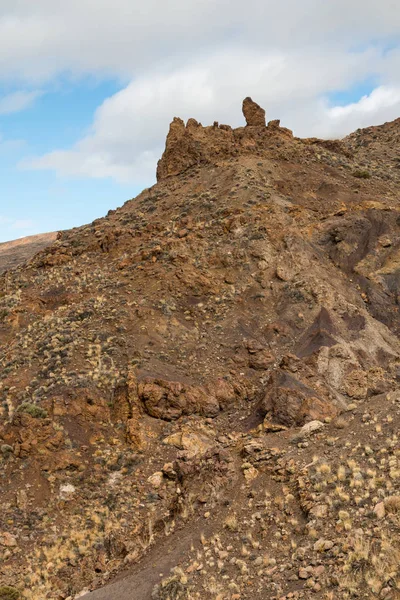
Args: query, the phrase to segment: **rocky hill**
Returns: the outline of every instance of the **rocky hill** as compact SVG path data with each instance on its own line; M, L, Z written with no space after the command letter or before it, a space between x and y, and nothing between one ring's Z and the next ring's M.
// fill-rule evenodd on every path
M37 253L56 240L57 236L57 233L46 233L48 234L43 234L25 237L8 242L0 243L0 274L19 265L24 263L34 256Z
M192 600L400 598L400 451L397 434L400 424L400 180L396 162L400 122L359 131L340 142L296 138L276 120L265 125L265 111L247 97L242 106L247 125L236 129L216 123L206 128L194 120L173 120L157 173L158 183L103 219L63 233L31 261L0 278L0 439L1 455L0 598L116 600Z

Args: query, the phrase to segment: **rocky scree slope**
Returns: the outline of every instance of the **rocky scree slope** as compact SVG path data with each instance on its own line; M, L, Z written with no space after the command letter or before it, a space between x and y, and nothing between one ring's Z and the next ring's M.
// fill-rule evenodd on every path
M104 218L61 234L52 245L0 279L0 444L1 454L0 597L65 600L106 585L86 597L146 600L337 598L398 598L400 591L399 556L400 480L398 432L400 421L400 344L399 340L400 238L399 172L395 162L399 122L357 132L340 142L296 138L276 121L265 124L265 112L249 98L242 104L247 126L235 129L216 123L208 127L174 118L157 171L158 183Z

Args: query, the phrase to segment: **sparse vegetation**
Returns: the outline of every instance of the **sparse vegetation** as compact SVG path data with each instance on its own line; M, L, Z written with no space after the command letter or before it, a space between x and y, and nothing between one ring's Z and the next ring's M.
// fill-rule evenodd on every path
M353 175L355 178L364 179L369 179L371 178L371 174L366 170L363 170L360 169L353 171Z
M15 588L10 586L0 586L0 600L18 600L22 597L21 596L20 592Z
M29 402L24 402L18 406L16 412L24 413L28 414L32 417L38 419L42 419L47 418L48 414L46 410L36 405Z

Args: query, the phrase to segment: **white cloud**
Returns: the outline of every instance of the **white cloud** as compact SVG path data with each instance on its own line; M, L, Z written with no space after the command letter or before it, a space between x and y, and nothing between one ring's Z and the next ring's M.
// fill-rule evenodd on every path
M238 126L244 122L241 113L241 101L247 95L251 95L266 108L270 119L282 117L284 124L294 128L296 132L307 135L315 132L321 124L321 118L328 118L330 112L324 108L319 96L328 91L346 87L352 82L354 75L364 79L372 65L380 62L379 54L374 49L348 55L337 52L323 58L310 52L267 53L230 48L222 52L208 56L190 65L166 73L159 70L151 71L133 81L125 88L104 102L96 112L91 132L69 150L58 150L25 162L23 166L36 169L54 169L62 175L74 175L94 177L112 177L120 181L130 181L144 184L154 179L156 161L161 155L168 125L174 115L187 119L192 116L208 125L216 120ZM304 122L309 130L304 132Z
M186 60L189 64L196 54L208 52L210 48L220 47L230 41L255 48L297 48L326 45L336 48L346 46L358 47L368 42L399 34L400 28L400 15L397 0L345 0L248 0L245 4L240 0L171 0L167 2L152 0L140 3L136 0L70 0L66 3L49 0L2 0L0 10L0 77L45 79L66 71L77 73L108 72L132 76L165 58L176 65Z
M386 121L393 120L400 116L400 85L390 85L377 87L368 95L363 96L358 102L351 103L344 106L339 106L328 109L326 127L322 130L322 134L328 137L334 134L338 136L347 134L357 128L380 124Z
M21 154L22 149L26 146L26 141L21 139L16 139L2 140L0 134L0 155L9 157L15 155L15 153Z
M42 92L38 90L32 91L17 91L4 96L0 98L0 115L5 115L14 113L19 112L29 107L42 93Z

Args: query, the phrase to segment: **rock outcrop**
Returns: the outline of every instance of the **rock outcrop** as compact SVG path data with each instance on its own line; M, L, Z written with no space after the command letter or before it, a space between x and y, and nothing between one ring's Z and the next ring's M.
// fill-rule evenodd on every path
M243 114L245 118L247 126L262 127L266 126L265 114L265 110L261 107L249 97L246 97L243 102L242 109Z
M290 130L280 127L279 120L271 121L266 127L265 118L265 111L248 97L243 102L243 112L247 125L234 129L228 125L215 123L211 126L204 127L193 118L189 119L186 125L182 119L175 117L170 125L164 153L157 166L157 180L160 181L170 176L176 175L196 166L218 164L225 159L237 156L238 154L251 153L255 154L271 146L276 138L290 139L294 136Z

